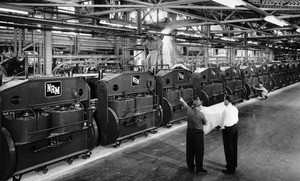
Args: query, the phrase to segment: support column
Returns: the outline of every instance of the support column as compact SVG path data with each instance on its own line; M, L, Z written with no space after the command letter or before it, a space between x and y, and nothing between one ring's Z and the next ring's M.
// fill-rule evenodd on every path
M19 57L22 56L22 51L23 37L23 29L19 29L18 42L18 55Z
M207 25L206 28L207 28L206 33L207 31L207 39L206 44L205 59L205 67L207 67L209 62L209 46L210 32L210 25Z
M47 75L51 75L52 73L52 32L50 31L44 31L44 74Z
M18 46L17 42L18 44L18 39L17 35L18 31L18 28L14 28L14 45L13 56L16 57L17 55L18 49L17 44Z
M137 12L137 34L142 34L142 22L141 13L141 9L138 9Z
M237 63L235 57L235 47L230 47L230 56L232 65L236 65Z
M123 65L128 65L128 61L130 60L130 50L128 49L122 49L126 51L123 51L123 58L124 56L123 61ZM125 39L125 47L129 47L130 43L130 39L126 38Z
M80 40L79 42L80 37L79 33L76 33L75 38L74 44L75 48L75 53L78 54L80 53Z
M248 49L244 49L244 59L248 61L249 63L249 60L248 57L249 59L248 54Z

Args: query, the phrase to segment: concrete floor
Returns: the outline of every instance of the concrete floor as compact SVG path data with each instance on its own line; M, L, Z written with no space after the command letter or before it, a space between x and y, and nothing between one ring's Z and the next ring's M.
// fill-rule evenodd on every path
M205 143L204 166L209 172L207 175L201 176L189 173L185 161L185 142L186 122L179 125L175 125L164 134L146 138L140 138L147 140L140 142L139 141L124 143L125 147L115 148L111 148L111 145L106 148L97 148L93 153L93 157L84 161L84 163L76 163L70 166L66 164L56 166L55 164L51 172L44 175L40 173L30 173L26 175L23 180L31 180L78 181L118 181L139 181L146 180L155 181L210 180L215 180L272 181L300 181L300 83L298 83L273 92L267 100L253 99L237 105L240 113L239 129L238 160L238 166L235 175L225 175L220 171L224 168L225 162L221 131L215 130L205 136ZM97 153L100 149L109 152L103 157L97 157ZM58 171L64 169L64 171Z

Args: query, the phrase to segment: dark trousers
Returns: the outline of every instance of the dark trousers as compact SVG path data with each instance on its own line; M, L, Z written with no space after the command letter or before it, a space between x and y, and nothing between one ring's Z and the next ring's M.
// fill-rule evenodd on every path
M193 129L187 129L186 146L186 161L188 166L190 170L194 170L196 166L196 171L198 172L202 170L203 169L203 165L204 145L204 138L203 140L204 134L203 130Z
M225 156L226 161L227 165L227 169L230 171L235 171L235 169L237 166L237 153L238 135L238 131L237 124L234 125L230 127L225 127L222 132L223 136L223 141Z

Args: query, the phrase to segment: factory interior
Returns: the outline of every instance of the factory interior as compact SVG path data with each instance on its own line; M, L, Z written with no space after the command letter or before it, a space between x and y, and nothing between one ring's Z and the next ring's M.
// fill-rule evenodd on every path
M0 77L0 181L42 181L139 181L143 180L156 181L216 181L220 180L237 181L296 181L300 180L300 104L300 0L294 0L29 0L2 0L0 4ZM201 100L203 107L201 111L208 122L204 127L204 151L203 166L209 173L201 175L190 171L186 162L186 152L187 112L180 100L182 98L190 107L197 96ZM222 171L226 165L220 120L225 109L224 100L225 96L231 96L233 105L239 109L237 166L234 174L226 174ZM267 91L264 96L261 86Z

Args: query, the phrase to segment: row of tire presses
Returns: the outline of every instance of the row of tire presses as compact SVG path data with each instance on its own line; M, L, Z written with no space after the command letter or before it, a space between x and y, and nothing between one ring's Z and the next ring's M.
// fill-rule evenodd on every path
M96 77L83 76L79 77L44 77L24 79L16 79L5 84L0 87L0 126L2 131L0 135L1 146L0 159L1 181L11 177L15 180L21 179L22 174L33 170L47 172L47 165L64 160L71 164L73 159L80 155L84 158L89 157L92 149L100 145L114 144L115 148L119 146L123 139L133 139L137 135L156 132L160 126L169 126L186 118L186 113L178 99L180 95L190 105L195 95L203 99L203 105L207 106L222 102L225 94L232 94L236 102L258 95L253 88L262 82L269 90L299 81L299 65L284 64L285 66L273 64L271 65L254 65L235 67L218 67L200 68L193 73L183 68L160 70L154 75L148 72L140 71L128 71L107 73L104 77L100 74ZM282 80L281 84L276 80Z
M192 79L192 86L194 90L196 95L202 100L204 106L209 106L223 101L226 94L232 95L234 103L242 102L245 98L247 100L250 98L258 96L258 91L253 87L259 87L259 84L263 84L265 88L269 91L275 90L291 84L300 81L300 63L272 63L274 64L252 65L237 66L227 67L219 67L197 68L193 74Z
M184 70L162 70L156 76L146 71L129 71L108 73L104 76L100 75L95 77L86 76L74 77L42 77L17 78L0 86L0 126L1 130L0 141L1 146L0 159L1 181L9 179L20 180L22 175L33 170L47 172L47 166L54 163L64 160L70 165L76 157L88 158L93 148L114 143L113 147L118 147L123 139L134 139L135 135L155 133L160 126L165 126L185 118L185 113L177 98L182 95L187 101L192 102L193 91L191 85L191 72Z

